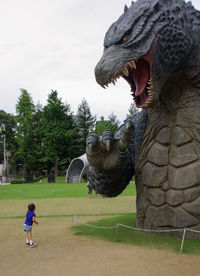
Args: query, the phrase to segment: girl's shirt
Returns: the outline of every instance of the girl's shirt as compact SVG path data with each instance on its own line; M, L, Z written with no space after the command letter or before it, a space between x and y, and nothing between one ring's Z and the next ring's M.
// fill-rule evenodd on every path
M34 212L27 212L26 215L26 219L24 223L25 224L29 226L32 226L33 223L32 218L37 216L36 215Z

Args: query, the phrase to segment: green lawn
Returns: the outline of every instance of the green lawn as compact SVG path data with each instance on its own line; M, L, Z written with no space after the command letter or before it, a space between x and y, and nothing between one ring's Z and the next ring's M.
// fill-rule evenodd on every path
M59 177L56 179L56 183L47 183L47 179L43 179L41 183L25 184L13 184L5 186L0 186L0 200L15 199L31 199L54 198L75 198L86 197L88 191L84 183L77 183L69 184L71 183L66 184L63 177ZM131 182L120 196L131 196L135 195L135 185Z
M72 226L73 231L77 235L83 235L89 236L93 238L98 238L109 241L114 242L118 242L136 245L138 246L169 250L177 253L180 252L182 237L167 237L162 235L147 233L140 231L130 229L121 227L119 227L117 235L116 229L110 229L94 228L84 225ZM136 227L136 214L130 213L120 216L116 216L111 218L98 220L89 224L97 226L104 227L116 226L117 223L123 224L129 226ZM185 240L182 253L195 254L200 255L200 240Z

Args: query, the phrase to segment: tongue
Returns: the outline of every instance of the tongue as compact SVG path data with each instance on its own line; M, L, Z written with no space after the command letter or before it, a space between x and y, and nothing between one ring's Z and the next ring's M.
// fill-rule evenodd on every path
M141 95L143 91L144 91L146 86L149 79L149 73L148 66L146 66L145 61L141 60L139 60L137 64L137 70L133 70L132 73L132 75L136 88L135 92L135 96L137 96Z

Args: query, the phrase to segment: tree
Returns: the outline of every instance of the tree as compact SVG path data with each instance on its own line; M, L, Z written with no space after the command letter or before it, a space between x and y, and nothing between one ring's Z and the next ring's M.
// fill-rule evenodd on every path
M3 163L4 159L4 137L5 135L7 159L9 156L9 164L12 165L13 168L15 168L16 161L15 154L17 150L17 144L15 135L16 125L16 120L14 115L4 112L6 111L0 110L0 163Z
M115 134L119 126L120 122L117 118L117 116L112 112L108 117L109 120L111 124L111 129L113 132Z
M118 128L118 120L117 120L115 115L112 112L110 116L109 116L111 120L105 120L103 116L99 118L101 120L96 122L95 133L100 136L101 136L104 130L110 130L115 134Z
M21 94L18 100L16 107L16 115L17 113L16 119L17 123L16 132L17 141L18 145L18 149L16 154L17 160L18 158L18 163L21 163L23 167L23 171L22 173L25 177L27 173L27 169L31 170L32 168L31 164L33 159L34 148L33 131L32 124L33 126L33 116L35 111L35 107L32 100L31 95L25 89L21 89Z
M81 103L78 107L77 115L76 120L77 125L81 138L80 144L81 142L80 148L83 154L85 151L85 146L86 138L90 131L93 131L95 124L96 120L96 116L92 116L89 105L85 99L86 98L84 98Z
M140 111L140 108L137 108L134 102L132 102L129 107L129 111L128 109L129 113L126 115L126 119L127 118L135 114L139 111Z
M79 135L76 127L75 126L72 114L70 111L70 105L64 105L62 101L58 97L58 92L52 90L48 97L47 103L44 107L43 122L42 121L43 129L42 148L43 152L43 156L42 160L46 165L49 172L54 166L54 173L56 177L58 174L58 168L69 163L71 159L75 157L79 152L77 151L79 143L78 144Z
M42 142L44 130L43 121L43 107L39 102L35 107L35 111L33 115L33 119L32 128L33 136L32 138L34 142L34 150L32 153L33 157L32 160L32 164L31 164L34 171L39 175L41 175L42 174L44 169L46 168L44 163L42 161L43 155L42 146Z

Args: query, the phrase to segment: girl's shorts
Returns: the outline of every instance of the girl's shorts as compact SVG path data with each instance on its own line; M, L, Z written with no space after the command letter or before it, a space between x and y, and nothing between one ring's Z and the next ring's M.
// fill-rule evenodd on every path
M23 230L27 232L31 232L32 230L32 226L29 226L25 224L23 226Z

